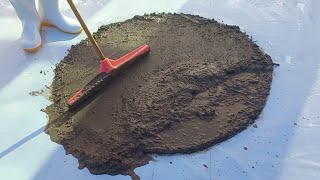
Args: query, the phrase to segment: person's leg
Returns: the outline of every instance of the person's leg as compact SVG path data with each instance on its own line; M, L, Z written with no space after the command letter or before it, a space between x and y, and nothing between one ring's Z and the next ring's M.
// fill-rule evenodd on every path
M77 34L81 33L82 29L78 21L75 19L67 17L60 12L59 7L59 0L39 0L39 13L42 20L43 25L48 26L54 26L64 32L73 34Z
M21 41L23 49L30 52L38 50L41 46L42 45L40 33L41 20L36 10L35 1L33 0L10 0L10 1L16 12L16 13L20 19L23 27L23 31L21 35Z

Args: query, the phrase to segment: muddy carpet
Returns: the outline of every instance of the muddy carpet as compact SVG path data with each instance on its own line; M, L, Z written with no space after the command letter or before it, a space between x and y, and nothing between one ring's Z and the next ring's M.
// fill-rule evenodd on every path
M130 175L135 179L140 178L132 171L137 167L144 165L151 160L151 154L193 153L207 148L231 137L247 127L257 119L265 104L269 93L273 70L271 58L266 54L245 34L236 26L230 26L197 16L181 14L150 14L152 15L137 16L127 21L100 27L94 35L106 55L115 59L142 44L146 43L151 46L151 53L130 67L118 76L81 110L69 116L64 113L67 109L66 102L73 94L97 74L99 65L99 58L87 39L72 47L65 58L57 66L55 72L55 78L52 85L52 97L53 104L46 109L49 116L49 125L47 131L53 141L62 144L67 152L79 159L79 168L87 167L93 174Z

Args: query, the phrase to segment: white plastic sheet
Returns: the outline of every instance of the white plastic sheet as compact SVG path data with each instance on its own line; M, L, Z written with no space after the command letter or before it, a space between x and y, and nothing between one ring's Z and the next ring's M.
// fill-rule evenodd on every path
M266 107L257 122L258 128L251 127L229 140L205 151L189 155L155 156L155 161L145 166L136 169L136 173L143 179L195 179L199 180L228 179L320 179L320 110L320 58L319 54L320 46L320 0L161 0L154 1L146 0L98 0L94 1L84 0L77 0L77 6L93 32L101 25L124 20L130 18L137 14L156 12L181 12L200 15L209 18L214 18L223 23L239 25L242 31L247 32L280 66L275 68L271 92ZM46 29L43 34L44 46L38 53L33 55L25 54L19 47L19 38L21 30L21 25L8 0L0 0L0 55L1 59L0 76L0 179L7 180L45 180L68 179L89 180L112 179L131 179L127 176L91 175L87 169L77 170L77 160L70 155L66 155L63 147L52 142L43 130L47 121L45 113L39 110L50 104L49 100L44 96L33 97L28 94L32 91L45 89L45 85L50 85L54 75L53 71L54 67L65 55L68 48L86 37L82 34L76 37L64 34L54 29ZM66 2L62 1L62 7L68 15L72 14Z

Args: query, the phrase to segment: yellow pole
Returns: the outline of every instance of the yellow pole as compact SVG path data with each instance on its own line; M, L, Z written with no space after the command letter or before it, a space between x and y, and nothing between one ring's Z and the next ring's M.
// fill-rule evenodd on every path
M101 59L101 60L105 59L105 56L98 45L94 38L87 27L84 21L76 7L72 0L67 0L67 1L70 6L76 17L80 23L82 27L90 41L93 46L97 52L99 56Z

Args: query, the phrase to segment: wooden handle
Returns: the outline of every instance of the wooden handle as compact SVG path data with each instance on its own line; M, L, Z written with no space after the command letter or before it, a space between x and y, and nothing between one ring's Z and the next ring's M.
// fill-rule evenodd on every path
M90 41L97 52L101 59L101 60L105 59L105 57L103 53L95 40L87 27L83 19L79 13L77 9L72 0L67 0L68 3L74 13L76 17L80 23L82 27Z

